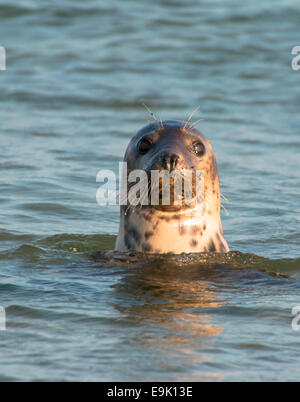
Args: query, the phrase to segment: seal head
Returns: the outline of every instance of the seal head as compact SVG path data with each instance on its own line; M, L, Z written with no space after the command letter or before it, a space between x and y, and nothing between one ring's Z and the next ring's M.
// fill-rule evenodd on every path
M126 251L133 250L151 253L166 253L227 252L229 249L223 233L220 215L220 188L217 165L215 155L209 140L195 128L179 121L167 120L147 125L140 130L131 140L127 148L124 159L127 164L127 174L140 169L146 173L148 180L146 193L139 196L145 201L144 205L133 206L129 204L120 206L120 227L115 249L119 251ZM188 171L192 172L191 181L192 185L191 196L188 202L185 202L183 191L179 195L182 202L178 204L178 195L173 192L176 175L170 180L171 188L169 202L165 205L162 195L164 186L160 177L159 182L159 196L157 205L151 205L151 175L153 171L177 172L184 177L182 172ZM199 198L195 197L197 172L203 172L203 196L200 206ZM128 190L134 185L129 183Z

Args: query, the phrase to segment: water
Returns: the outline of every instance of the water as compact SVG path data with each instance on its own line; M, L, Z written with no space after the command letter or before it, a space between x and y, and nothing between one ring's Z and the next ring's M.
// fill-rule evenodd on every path
M291 69L291 48L299 43L299 1L256 1L246 4L235 1L131 0L127 1L7 0L0 5L0 44L7 50L7 70L0 72L1 101L0 256L1 264L0 305L6 308L7 330L0 332L0 379L5 380L189 380L193 381L246 380L300 380L299 360L300 333L291 329L292 307L300 304L299 214L300 98L300 73ZM162 119L183 119L199 104L201 109L194 118L205 118L198 126L212 142L217 156L223 193L230 202L224 204L229 214L222 213L224 231L231 250L239 250L225 257L153 257L107 255L90 258L93 251L113 249L119 219L117 208L98 207L94 198L99 184L94 180L99 169L116 169L130 138L146 121L141 102L147 103Z

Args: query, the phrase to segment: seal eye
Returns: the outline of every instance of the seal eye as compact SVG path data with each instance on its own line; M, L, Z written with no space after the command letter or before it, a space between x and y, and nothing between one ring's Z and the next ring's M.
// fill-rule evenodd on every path
M138 144L137 148L138 148L139 153L143 154L147 153L150 148L151 148L152 142L149 140L145 138L142 138Z
M200 142L195 142L194 144L193 142L192 148L194 153L198 156L202 156L204 154L205 150L205 149L204 145Z

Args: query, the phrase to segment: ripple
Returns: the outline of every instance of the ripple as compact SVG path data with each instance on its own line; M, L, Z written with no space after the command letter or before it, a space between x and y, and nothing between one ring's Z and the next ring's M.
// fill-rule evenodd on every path
M34 12L34 8L29 8L29 7L5 4L1 4L1 10L0 19L13 18L14 18L30 14L33 12Z
M10 162L4 162L0 163L0 169L7 170L37 170L39 169L35 166L22 164L18 164Z
M286 273L294 271L300 271L300 258L292 259L270 259L249 253L242 253L238 251L232 251L228 253L195 253L186 254L184 253L179 255L175 254L147 254L135 252L121 253L114 251L101 251L93 253L91 257L97 262L101 262L113 266L121 263L125 266L134 265L138 263L143 265L148 264L152 265L168 263L173 264L178 267L197 264L200 267L220 266L229 267L233 269L242 269L257 268L270 274L280 277L287 277Z
M18 209L28 210L31 211L35 211L35 213L39 213L43 214L44 213L48 215L55 214L70 214L74 215L75 214L75 210L69 207L68 207L64 204L57 203L43 202L37 202L33 203L21 203L17 205Z

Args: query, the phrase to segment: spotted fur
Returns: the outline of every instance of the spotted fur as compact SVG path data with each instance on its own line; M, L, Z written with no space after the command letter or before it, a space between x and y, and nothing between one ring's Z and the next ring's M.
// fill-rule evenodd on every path
M164 121L160 124L154 123L143 128L131 140L126 151L124 160L128 163L128 173L134 169L141 169L148 170L155 166L159 166L159 156L162 151L175 152L179 155L180 167L185 169L204 170L204 204L202 209L195 205L189 209L183 208L175 212L170 212L149 206L135 207L121 206L121 212L119 233L116 244L116 250L121 251L135 250L147 253L218 252L225 252L229 251L223 232L220 215L220 189L216 159L210 142L197 130L189 125L183 126L182 122L174 121ZM157 145L154 151L143 156L137 155L137 145L140 139L146 135L155 136ZM205 153L200 159L191 153L188 143L191 137L199 139L205 145Z

